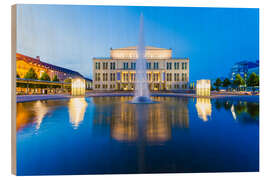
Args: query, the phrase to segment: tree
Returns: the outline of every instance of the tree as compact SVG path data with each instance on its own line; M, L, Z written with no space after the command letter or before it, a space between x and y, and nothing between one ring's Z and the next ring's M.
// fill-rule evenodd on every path
M64 85L64 87L69 93L71 90L71 85ZM72 79L70 78L68 78L63 81L66 83L71 84Z
M49 81L50 81L50 79L49 75L45 72L41 75L40 80Z
M244 80L241 76L240 74L237 74L234 81L233 80L233 85L237 87L239 87L241 85L245 85L245 81Z
M210 90L213 91L214 91L214 89L212 85L210 85Z
M36 79L34 80L38 79L38 77L36 73L33 68L30 68L28 72L25 74L24 79Z
M252 87L259 86L259 76L255 73L254 72L248 77L247 82L247 86Z
M16 73L16 78L20 78L20 77L18 73Z
M52 82L53 81L54 81L58 82L59 80L57 75L54 75Z
M223 86L224 87L226 88L231 85L231 83L229 79L227 77L226 80L225 78L222 84Z
M214 86L215 86L217 91L219 91L219 88L222 84L222 80L221 82L220 78L217 78L215 82L214 81Z

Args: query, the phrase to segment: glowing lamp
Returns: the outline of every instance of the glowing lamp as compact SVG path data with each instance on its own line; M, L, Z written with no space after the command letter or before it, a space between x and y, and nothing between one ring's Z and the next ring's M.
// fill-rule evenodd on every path
M75 78L77 79L72 79L71 86L71 92L72 96L84 96L85 94L85 79L79 78Z
M211 85L210 80L207 80L203 79L201 80L197 80L196 89L196 95L199 96L210 96Z

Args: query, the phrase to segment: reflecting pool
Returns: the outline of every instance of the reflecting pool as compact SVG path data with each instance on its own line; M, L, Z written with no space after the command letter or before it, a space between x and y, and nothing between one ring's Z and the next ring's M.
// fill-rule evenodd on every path
M131 104L132 97L92 97L88 98L74 98L62 100L54 100L17 103L17 175L73 174L134 173L181 172L214 172L259 171L259 106L258 97L247 99L228 98L220 99L165 97L154 97L153 100L161 103L149 104Z

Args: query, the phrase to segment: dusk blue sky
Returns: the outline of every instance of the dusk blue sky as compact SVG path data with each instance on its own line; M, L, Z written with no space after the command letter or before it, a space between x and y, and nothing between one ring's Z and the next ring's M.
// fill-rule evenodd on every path
M205 78L216 79L214 78L228 76L231 66L236 62L243 60L255 61L259 59L259 9L235 8L198 8L176 7L125 7L103 6L39 5L18 5L17 16L17 52L33 57L40 56L41 60L56 65L68 68L79 72L84 76L92 78L92 57L98 57L109 56L110 48L118 48L130 46L135 46L138 44L139 22L140 13L143 13L144 18L145 42L146 46L154 46L164 48L172 48L174 57L190 57L190 81Z

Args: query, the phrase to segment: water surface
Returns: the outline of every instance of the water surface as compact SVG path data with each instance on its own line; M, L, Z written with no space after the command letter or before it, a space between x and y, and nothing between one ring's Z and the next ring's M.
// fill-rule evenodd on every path
M126 102L132 101L132 97L95 97L91 98L74 98L63 100L54 100L17 103L17 175L75 174L132 173L181 172L216 172L259 171L259 105L257 100L253 101L238 99L222 99L163 97L152 98L160 103L151 104L131 104Z

